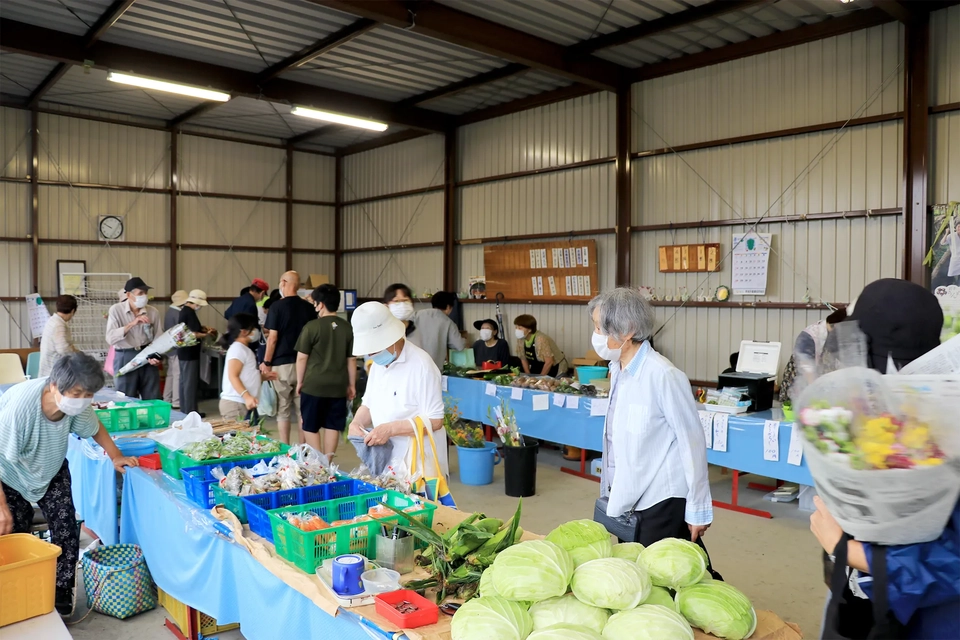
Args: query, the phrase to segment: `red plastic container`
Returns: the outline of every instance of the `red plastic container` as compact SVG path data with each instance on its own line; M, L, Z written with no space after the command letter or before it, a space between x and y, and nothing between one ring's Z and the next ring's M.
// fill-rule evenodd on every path
M375 604L377 613L402 629L411 629L437 623L439 614L439 609L437 605L411 590L400 590L392 592L380 594L375 597ZM417 611L403 615L394 606L405 601L418 607Z
M159 454L155 453L153 454L145 455L139 457L139 463L140 467L148 469L157 470L161 470L161 462Z
M494 361L486 361L481 364L481 370L496 370L502 368L502 364L498 361L492 362Z

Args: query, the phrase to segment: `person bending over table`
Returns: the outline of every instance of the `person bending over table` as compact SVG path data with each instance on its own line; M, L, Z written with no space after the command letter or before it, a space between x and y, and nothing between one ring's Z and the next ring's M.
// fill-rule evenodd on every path
M478 367L487 361L498 362L504 367L509 366L510 356L508 343L498 335L497 323L491 318L474 322L474 327L479 330L480 338L473 345L475 360Z
M587 305L596 329L591 337L592 346L600 357L610 361L611 387L604 432L601 498L608 498L606 515L615 518L636 511L640 524L637 541L646 546L664 538L680 538L693 541L703 547L702 537L712 523L713 513L704 436L687 376L650 346L648 339L654 329L654 311L639 290L622 287L598 295Z
M66 616L72 613L75 576L79 547L79 532L71 490L71 478L66 456L70 434L74 433L83 438L92 437L103 448L117 470L123 474L125 468L139 465L136 458L123 456L97 417L91 405L94 394L104 386L105 380L101 363L85 353L67 354L57 361L48 377L16 384L0 397L0 536L12 533L29 533L33 520L32 502L37 502L49 525L52 543L60 547L61 553L57 559L55 604L59 613Z
M566 373L569 368L566 358L553 339L546 334L538 331L536 318L531 315L524 314L514 318L515 334L518 341L518 351L523 369L526 374L557 376Z
M360 356L370 354L372 364L362 403L349 427L349 435L363 437L366 445L370 447L380 446L390 442L393 448L392 458L402 457L412 469L414 429L411 419L420 417L428 428L432 428L441 470L435 468L428 438L424 437L425 477L448 475L447 444L443 423L444 407L442 396L440 372L428 353L405 338L405 326L386 306L378 302L367 302L357 308L351 319L354 334L353 355Z

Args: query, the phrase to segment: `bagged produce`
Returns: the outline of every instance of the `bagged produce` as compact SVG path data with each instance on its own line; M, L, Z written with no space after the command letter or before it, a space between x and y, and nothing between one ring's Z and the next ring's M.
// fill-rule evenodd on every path
M572 594L567 594L533 604L528 611L532 617L534 630L539 630L564 623L580 625L600 633L603 629L610 615L608 610L583 603Z
M465 603L454 615L451 625L451 640L523 640L528 637L532 629L532 620L528 612L519 603L493 596L476 598Z
M633 609L648 597L651 587L650 579L645 569L637 564L629 561L617 558L602 558L587 562L577 568L573 575L571 586L573 594L583 603L597 607L618 610Z
M604 640L694 640L694 633L689 623L678 613L672 608L656 605L643 604L634 609L619 612L611 616L601 635Z
M676 600L677 609L691 625L725 640L742 640L751 636L756 628L757 621L756 614L749 599L739 590L725 582L710 580L678 590Z

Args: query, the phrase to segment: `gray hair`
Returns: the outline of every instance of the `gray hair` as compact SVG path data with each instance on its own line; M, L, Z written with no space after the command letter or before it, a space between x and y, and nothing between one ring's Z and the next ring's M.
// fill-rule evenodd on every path
M101 363L89 355L82 353L73 353L64 356L57 360L50 374L48 381L56 386L61 393L71 390L78 386L86 393L95 393L105 386L105 377Z
M619 287L600 294L591 300L588 305L588 311L592 317L595 310L599 310L599 327L603 334L621 340L632 334L632 342L641 342L651 337L654 328L655 318L653 309L648 300L636 289L625 287Z

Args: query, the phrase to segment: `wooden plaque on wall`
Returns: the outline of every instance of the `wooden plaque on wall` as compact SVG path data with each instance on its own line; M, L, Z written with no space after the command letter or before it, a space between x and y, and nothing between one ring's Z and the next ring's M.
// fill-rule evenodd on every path
M484 261L487 297L492 299L499 291L509 300L587 301L599 293L598 260L596 240L591 239L503 245L485 245L484 250Z
M717 270L720 258L720 246L717 242L708 244L674 245L665 245L658 248L659 271L668 273L679 272L712 272Z

